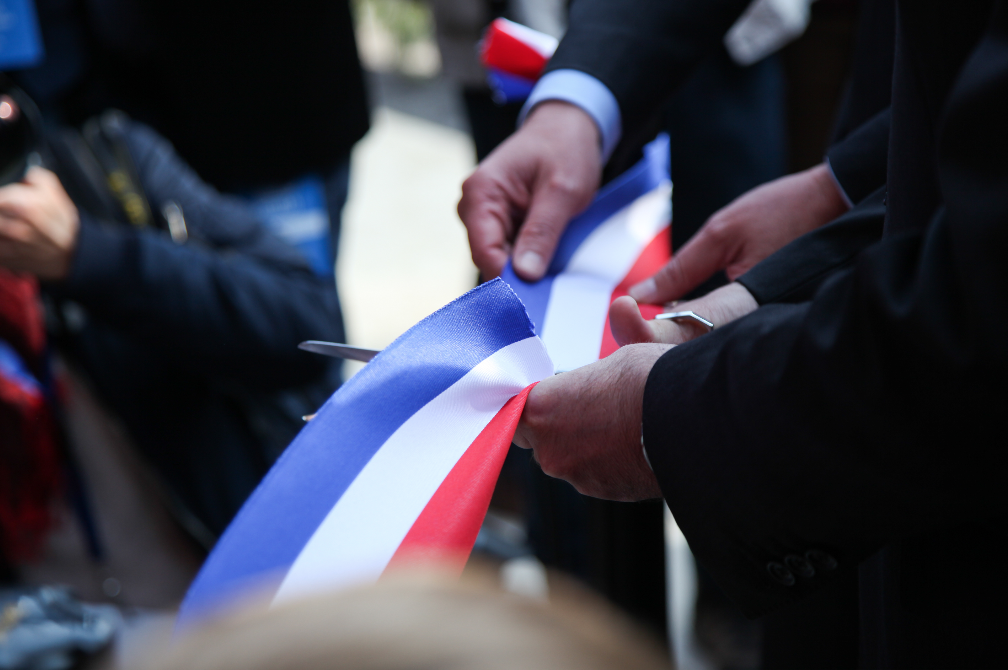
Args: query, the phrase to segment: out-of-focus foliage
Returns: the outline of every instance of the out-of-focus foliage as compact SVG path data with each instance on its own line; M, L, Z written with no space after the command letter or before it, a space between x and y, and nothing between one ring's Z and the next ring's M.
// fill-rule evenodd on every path
M355 14L359 21L369 11L378 22L392 34L401 47L424 39L429 39L433 36L434 28L431 12L426 3L415 0L354 0Z

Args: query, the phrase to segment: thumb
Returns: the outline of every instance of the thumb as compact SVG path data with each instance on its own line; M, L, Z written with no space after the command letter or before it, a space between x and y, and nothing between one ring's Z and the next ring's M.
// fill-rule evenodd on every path
M628 296L623 296L618 298L610 305L609 314L610 329L615 340L620 346L655 341L652 330L642 316L636 302Z
M591 202L595 184L579 184L575 180L567 181L551 179L534 193L526 219L518 233L514 248L513 259L514 270L525 280L534 281L542 278L546 273L560 237L571 219Z
M705 226L653 276L631 287L628 291L629 295L640 303L661 304L678 299L700 284L724 266L725 262L725 248Z

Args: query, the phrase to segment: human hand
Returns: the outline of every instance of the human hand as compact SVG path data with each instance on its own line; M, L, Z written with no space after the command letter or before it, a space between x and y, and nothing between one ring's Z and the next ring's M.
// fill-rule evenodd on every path
M668 263L654 275L630 288L629 295L639 302L661 303L680 298L719 270L725 270L729 279L734 280L762 260L798 237L838 217L849 209L826 165L821 164L808 170L783 177L754 188L714 214Z
M633 501L663 496L657 481L645 459L641 442L642 407L644 390L649 372L656 361L671 346L663 344L639 344L621 348L609 356L593 364L548 378L538 383L529 394L514 440L519 447L532 449L545 474L567 480L582 494L610 500Z
M534 108L521 128L486 158L463 184L457 212L467 229L473 260L485 280L498 276L511 255L515 272L528 281L538 280L545 274L559 239L570 219L589 205L600 182L602 169L599 131L591 117L578 107L561 101L547 101Z
M611 303L609 315L610 328L615 340L622 346L630 344L651 342L673 344L681 344L709 332L702 325L690 321L676 322L669 320L645 320L642 316L636 302L628 296L623 296ZM758 303L743 285L732 283L717 289L698 299L666 305L667 311L691 311L711 321L715 327L720 327L757 309Z
M0 187L0 266L11 270L31 273L40 279L55 280L65 278L68 273L80 225L78 211L54 173L40 167L32 167L22 182Z

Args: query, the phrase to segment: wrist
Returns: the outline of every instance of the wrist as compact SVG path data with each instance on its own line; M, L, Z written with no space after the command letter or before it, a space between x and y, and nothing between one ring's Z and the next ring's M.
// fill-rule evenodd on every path
M851 208L848 199L826 163L821 163L806 171L814 185L814 190L817 195L822 210L827 221L846 213Z
M65 279L69 276L80 230L80 223L76 208L72 213L67 215L66 223L61 232L52 239L54 248L50 258L37 272L38 278L47 281L60 281Z
M531 109L523 125L531 129L541 129L552 135L558 132L575 135L582 141L598 147L601 155L602 141L602 136L594 119L580 107L572 103L559 100L545 100Z
M696 300L691 307L696 313L711 321L715 328L721 327L756 310L759 306L756 300L743 285L736 282L732 282L715 290L708 294Z
M593 121L600 135L601 158L604 163L614 150L622 134L622 117L618 101L606 85L594 77L584 72L570 69L558 69L546 73L536 84L519 116L519 123L522 124L528 112L546 101L562 101L571 103L586 113Z

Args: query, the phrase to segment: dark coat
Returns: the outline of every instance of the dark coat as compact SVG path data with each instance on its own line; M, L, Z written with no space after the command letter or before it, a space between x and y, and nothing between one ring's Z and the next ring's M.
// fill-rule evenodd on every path
M863 244L801 289L757 296L766 304L754 314L666 354L651 371L644 400L644 441L668 502L696 556L744 611L755 616L810 593L860 567L862 646L866 665L905 667L980 667L1004 664L999 644L1008 584L999 560L1006 510L1002 416L1008 396L1003 380L1008 369L1008 264L1008 11L1001 2L958 3L920 0L899 5L886 186L846 217L862 217ZM826 229L768 258L770 264L788 260L800 268L811 240L833 254Z
M696 557L747 614L757 616L859 572L863 664L874 667L978 667L1004 664L1000 644L1008 582L999 560L1006 512L1002 415L1006 404L1008 287L1008 12L1001 2L960 3L920 0L899 6L891 110L878 113L830 152L831 163L858 206L840 220L786 247L740 279L764 306L744 319L667 353L652 369L645 394L643 427L645 446L666 498ZM734 20L746 3L729 0L643 0L630 12L621 3L581 0L573 5L570 30L549 67L581 69L605 82L620 103L626 132L632 133ZM885 103L860 96L853 108L864 117Z
M236 198L219 194L204 182L181 160L166 140L141 123L126 124L125 142L152 209L158 211L171 199L183 209L190 239L178 245L164 231L100 219L82 208L80 233L68 279L45 287L59 302L67 327L60 345L84 369L105 402L123 419L133 439L181 505L211 535L220 533L276 457L301 427L301 415L315 411L339 383L325 359L297 350L297 344L305 339L344 340L337 294L332 280L316 276L296 250L279 240ZM77 193L66 172L62 175L72 196Z

